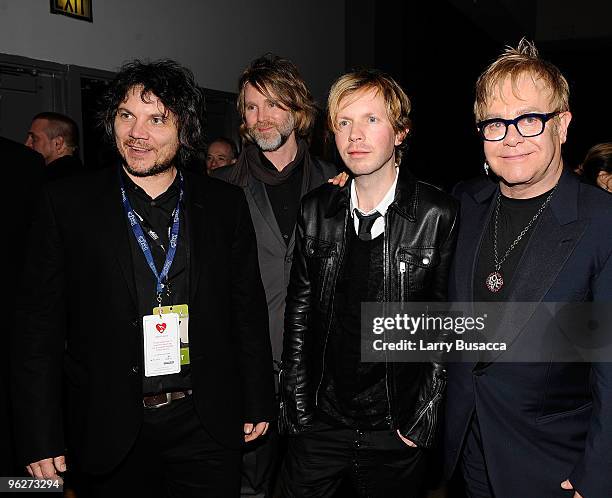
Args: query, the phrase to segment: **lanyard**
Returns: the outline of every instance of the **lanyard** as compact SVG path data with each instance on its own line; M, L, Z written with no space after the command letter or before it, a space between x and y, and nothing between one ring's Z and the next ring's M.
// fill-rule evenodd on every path
M136 215L144 231L149 237L153 242L153 243L161 249L164 254L167 252L165 247L160 241L159 235L155 232L144 218L134 209L133 210L134 214ZM168 235L168 239L170 239L171 224L167 228ZM174 219L175 210L173 210L171 214L171 218Z
M132 230L148 264L156 279L157 283L156 288L158 301L161 301L161 295L164 288L167 284L168 274L176 253L180 222L180 207L183 196L183 174L179 171L180 182L179 185L180 191L176 209L174 211L173 219L169 239L169 245L165 261L161 273L158 273L153 257L152 253L142 228L136 216L127 196L123 180L120 173L120 184L123 206Z

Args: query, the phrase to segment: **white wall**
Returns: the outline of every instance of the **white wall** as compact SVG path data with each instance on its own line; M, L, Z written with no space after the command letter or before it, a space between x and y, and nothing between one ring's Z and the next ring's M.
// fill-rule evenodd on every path
M238 77L251 60L267 51L294 60L316 97L324 98L331 83L345 68L345 54L344 0L262 0L258 1L240 0L93 0L93 24L59 15L49 14L49 0L0 0L0 53L19 55L31 58L115 71L122 62L136 57L152 59L166 57L175 59L191 68L202 87L235 92Z

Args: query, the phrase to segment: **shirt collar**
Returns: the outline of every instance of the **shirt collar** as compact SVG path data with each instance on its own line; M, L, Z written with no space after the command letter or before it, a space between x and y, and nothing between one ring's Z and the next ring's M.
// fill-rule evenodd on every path
M135 184L126 172L124 168L120 165L120 173L122 176L127 193L134 193L147 201L153 200L142 188ZM168 199L176 196L180 191L180 176L178 168L177 172L173 181L166 191L160 194L155 200L156 202L161 203Z
M351 216L354 216L354 209L359 209L360 213L367 215L371 214L377 211L384 217L389 207L395 198L395 194L398 178L399 169L396 166L395 171L395 179L386 194L377 206L369 212L365 212L357 207L358 205L358 201L356 192L355 181L352 181L350 187L350 210Z

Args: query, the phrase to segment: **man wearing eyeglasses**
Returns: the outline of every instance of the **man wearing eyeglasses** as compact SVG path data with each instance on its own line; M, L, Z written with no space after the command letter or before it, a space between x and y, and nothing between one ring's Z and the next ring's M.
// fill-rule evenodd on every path
M582 183L564 167L561 152L571 119L568 82L555 66L539 58L536 47L522 39L517 49L509 48L480 76L476 86L475 114L486 157L485 169L491 178L464 183L454 190L461 203L461 225L455 259L449 282L449 300L494 303L526 303L531 312L509 313L515 305L505 304L499 322L506 341L518 351L539 351L538 363L519 359L510 363L506 352L475 362L455 363L449 366L445 446L445 466L448 477L457 469L463 475L469 498L602 498L612 496L612 363L572 363L559 361L554 337L561 334L563 325L535 311L536 303L612 302L612 202L607 194Z

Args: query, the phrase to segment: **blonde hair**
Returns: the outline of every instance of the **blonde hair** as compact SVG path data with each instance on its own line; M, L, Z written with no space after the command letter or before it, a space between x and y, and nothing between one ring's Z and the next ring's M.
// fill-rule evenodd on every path
M540 58L539 53L534 44L523 37L516 48L507 46L504 52L492 63L486 69L477 80L474 110L476 121L482 121L486 114L487 105L497 89L509 78L514 92L518 81L523 75L528 74L535 80L541 79L551 92L551 103L553 107L552 111L569 111L569 86L567 80L556 66Z
M336 80L332 86L328 98L328 126L333 131L337 131L337 117L339 110L340 102L344 99L362 91L374 90L383 97L386 108L387 116L395 133L406 133L413 127L409 115L411 108L411 101L396 81L388 75L380 71L371 69L364 69L345 74ZM395 148L396 160L398 164L401 162L402 150L405 140Z

